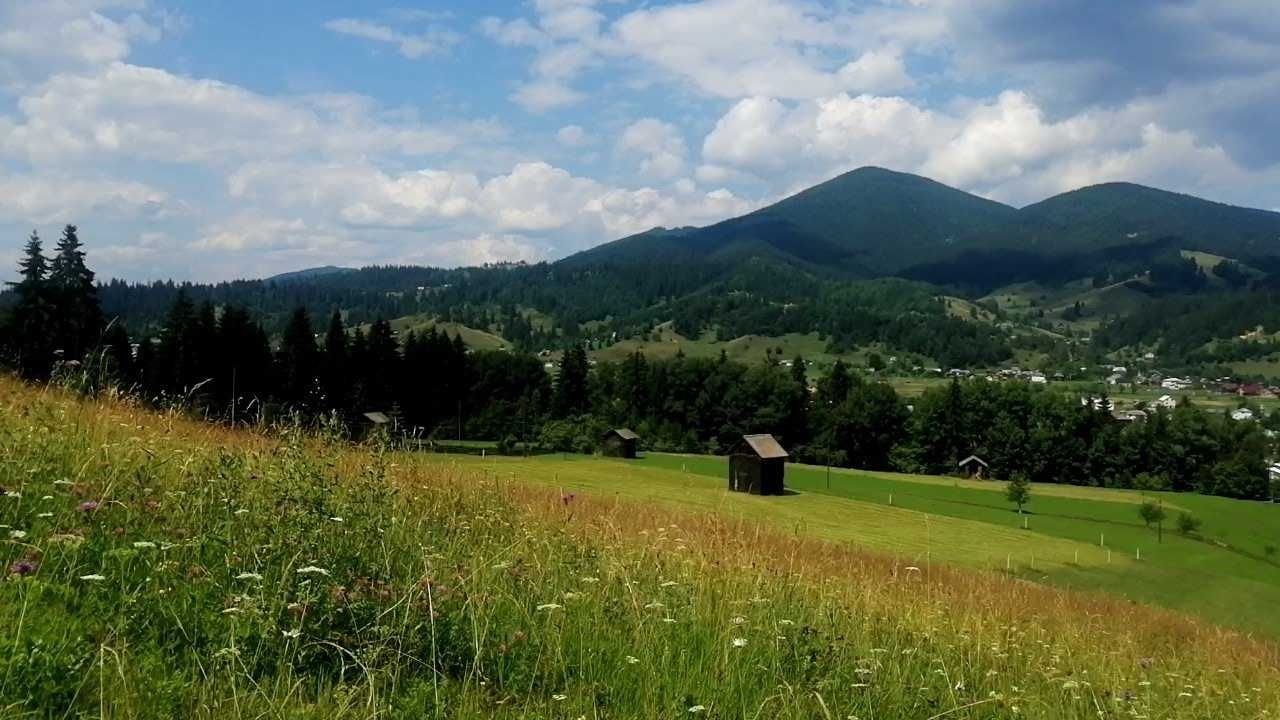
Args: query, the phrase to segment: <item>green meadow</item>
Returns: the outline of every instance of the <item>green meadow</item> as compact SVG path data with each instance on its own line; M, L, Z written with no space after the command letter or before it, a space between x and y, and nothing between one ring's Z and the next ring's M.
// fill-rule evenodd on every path
M770 523L784 531L894 553L913 565L942 562L986 569L1007 570L1025 578L1069 588L1102 592L1191 613L1221 624L1280 638L1280 565L1268 547L1280 543L1280 506L1199 495L1156 493L1051 485L1033 485L1031 502L1020 517L1004 496L1004 483L788 465L786 482L794 494L769 498L742 496L725 490L726 459L718 457L647 453L634 461L567 455L487 459L438 456L435 461L484 468L498 481L517 479L554 486L566 492L644 501ZM1162 534L1144 525L1137 510L1146 499L1162 503L1167 515ZM1175 530L1177 514L1186 512L1203 521L1198 533L1186 537Z

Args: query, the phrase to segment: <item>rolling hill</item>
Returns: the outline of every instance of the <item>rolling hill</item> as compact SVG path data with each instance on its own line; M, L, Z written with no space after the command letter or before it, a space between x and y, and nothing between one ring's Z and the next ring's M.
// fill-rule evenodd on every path
M611 263L650 263L659 257L732 263L752 256L793 262L805 267L861 277L895 275L936 283L985 284L989 290L1000 285L1032 280L1062 281L1092 275L1099 267L1146 262L1166 252L1199 251L1244 261L1265 268L1280 267L1280 213L1244 208L1129 183L1108 183L1078 189L1017 209L914 175L865 166L749 214L702 228L656 229L594 248L560 262L577 267Z

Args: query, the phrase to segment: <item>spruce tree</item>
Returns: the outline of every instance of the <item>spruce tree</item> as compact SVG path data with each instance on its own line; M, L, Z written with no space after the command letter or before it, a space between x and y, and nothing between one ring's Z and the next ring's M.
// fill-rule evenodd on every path
M284 331L277 362L283 399L301 409L309 408L314 404L319 355L310 318L305 308L299 307L293 312Z
M555 387L554 410L558 417L566 417L586 412L588 403L587 385L589 365L585 349L580 345L574 345L564 351L560 364Z
M335 309L331 315L324 342L320 382L326 408L344 412L348 407L351 379L347 376L350 368L347 333L340 310Z
M50 267L50 277L56 314L53 330L54 338L65 359L77 361L100 342L103 328L103 318L93 273L87 266L76 226L67 224L57 244L56 252Z
M17 302L13 311L10 335L19 371L28 377L41 378L48 375L52 362L52 346L49 335L49 325L52 319L53 309L49 284L49 265L43 253L42 243L37 232L33 230L25 246L23 259L19 263L20 281L10 284L17 296Z

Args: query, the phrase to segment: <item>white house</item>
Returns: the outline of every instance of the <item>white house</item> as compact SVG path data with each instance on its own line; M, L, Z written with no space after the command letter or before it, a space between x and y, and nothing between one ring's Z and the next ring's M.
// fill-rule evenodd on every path
M1150 404L1155 407L1172 410L1177 407L1177 401L1171 395L1164 395Z
M1047 384L1047 379L1044 375L1040 374L1032 374L1029 378L1029 382L1035 384Z
M1255 417L1254 412L1248 408L1239 408L1231 412L1230 417L1236 421L1252 421Z

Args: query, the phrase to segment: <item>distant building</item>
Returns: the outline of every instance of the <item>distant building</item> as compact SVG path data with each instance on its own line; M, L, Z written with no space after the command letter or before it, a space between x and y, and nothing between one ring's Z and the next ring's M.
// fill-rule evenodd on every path
M1126 410L1124 411L1117 411L1112 413L1113 418L1118 421L1126 423L1139 422L1145 422L1148 418L1147 414L1141 410Z
M389 414L379 411L370 411L356 416L350 426L353 440L360 441L366 439L377 430L381 429L388 432L393 431L395 427L395 421Z
M1255 419L1255 414L1250 408L1238 408L1230 413L1231 419L1237 421L1251 421Z
M603 455L610 457L615 457L627 459L632 459L636 458L637 443L639 436L631 430L626 428L618 428L607 431L601 440L601 450Z
M742 440L731 450L729 460L729 490L762 495L782 495L784 491L785 462L789 455L772 435L767 434L743 435Z
M1153 407L1170 410L1176 408L1177 404L1177 400L1169 395L1163 395L1159 398L1151 403Z
M1244 397L1254 397L1262 395L1264 391L1264 389L1262 385L1254 383L1247 383L1239 386L1237 390L1238 395Z
M976 479L983 479L987 477L989 473L989 466L987 462L975 455L970 455L957 463L958 468L968 477Z

